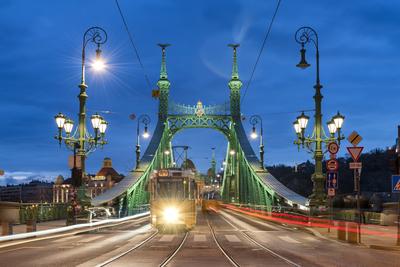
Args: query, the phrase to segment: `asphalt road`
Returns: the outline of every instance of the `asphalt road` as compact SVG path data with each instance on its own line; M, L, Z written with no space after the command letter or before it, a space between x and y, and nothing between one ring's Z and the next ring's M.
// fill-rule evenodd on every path
M218 213L198 213L198 221L196 227L188 233L158 233L148 225L148 218L140 219L109 228L63 237L36 241L0 249L0 266L95 266L104 262L104 266L158 266L163 263L169 266L183 266L187 267L208 266L327 266L400 266L400 252L381 251L359 246L352 245L317 237L306 231L292 227L267 222L252 218L230 211L225 210Z

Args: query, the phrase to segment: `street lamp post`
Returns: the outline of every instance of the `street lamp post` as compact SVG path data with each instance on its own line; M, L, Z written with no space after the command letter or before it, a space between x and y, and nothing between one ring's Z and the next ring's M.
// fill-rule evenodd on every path
M100 115L96 114L91 116L91 123L94 130L94 136L90 135L87 130L86 123L86 100L88 96L86 93L87 86L85 82L85 51L86 47L89 43L93 43L97 46L96 53L96 58L92 64L93 69L97 71L104 69L105 65L101 57L101 45L107 41L107 34L101 27L91 27L85 32L83 37L82 54L81 77L81 82L78 87L80 88L80 94L78 95L79 103L78 126L72 134L74 123L71 119L67 118L64 114L60 113L55 116L55 120L58 128L58 135L54 137L59 141L59 145L64 140L66 147L74 151L80 159L81 173L78 177L73 177L73 185L77 187L81 186L82 182L82 178L85 174L85 160L88 154L92 152L100 145L102 146L107 143L104 138L108 123ZM74 168L76 173L76 159L74 159ZM65 135L62 134L64 129Z
M321 93L322 85L320 84L319 61L319 57L318 36L315 30L309 27L300 27L295 34L295 41L301 45L301 62L295 66L305 69L311 65L307 63L305 56L306 49L303 47L308 43L313 43L316 49L316 83L314 87L315 91L314 99L315 103L315 113L314 115L315 123L312 135L309 137L304 136L309 117L303 113L301 114L293 124L297 135L297 139L294 143L298 145L306 146L307 149L314 154L315 164L315 170L312 176L313 186L313 191L310 197L309 205L312 207L317 207L325 204L326 197L324 188L326 178L322 170L322 164L323 156L322 143L336 142L340 143L345 137L341 134L341 130L344 118L339 112L328 123L328 128L330 136L326 136L322 123L322 115L321 108L323 95ZM337 138L335 135L337 132Z
M264 169L264 150L263 131L263 124L261 116L257 115L252 115L254 116L251 116L249 121L252 126L252 131L251 135L250 135L252 139L256 139L258 136L256 129L256 126L259 122L260 124L260 146L259 144L260 152L259 150L260 156L260 160L261 168Z
M148 131L148 125L150 124L151 120L149 116L145 114L144 114L140 116L139 117L137 123L137 133L136 152L136 169L140 168L139 167L140 161L140 124L143 124L144 126L144 131L142 135L146 140L150 135Z

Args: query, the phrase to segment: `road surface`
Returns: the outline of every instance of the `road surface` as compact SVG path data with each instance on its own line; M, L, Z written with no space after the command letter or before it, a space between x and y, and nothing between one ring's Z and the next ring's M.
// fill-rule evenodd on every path
M400 266L400 251L383 251L348 244L315 236L304 230L293 227L271 223L250 217L228 210L223 210L218 213L198 213L198 221L196 227L188 233L160 233L150 227L148 218L137 219L108 228L67 236L37 241L6 247L0 249L0 266L138 266L142 267L151 266L177 266L181 267L212 266L350 266Z

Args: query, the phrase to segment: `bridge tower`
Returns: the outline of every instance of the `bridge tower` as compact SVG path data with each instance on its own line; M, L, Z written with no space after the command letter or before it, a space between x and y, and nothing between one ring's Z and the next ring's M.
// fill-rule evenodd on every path
M168 79L167 69L166 64L166 48L171 45L169 44L158 44L161 48L162 52L162 56L160 74L159 81L158 79L157 85L159 89L160 93L159 98L159 119L163 122L165 122L167 118L168 114L168 108L169 94L170 82Z
M166 49L169 44L159 44L162 54L160 76L157 84L159 92L159 98L158 121L150 142L140 161L140 168L134 170L129 176L124 178L120 183L92 200L92 205L99 205L112 202L117 206L120 215L132 215L143 205L147 205L149 201L148 182L155 171L173 166L174 160L171 141L175 134L182 130L193 128L207 128L220 131L228 140L222 188L222 198L224 202L229 203L251 204L263 206L267 210L271 211L274 206L297 206L306 209L307 200L284 186L264 168L260 166L260 162L253 150L241 121L241 104L240 93L242 82L239 77L237 57L238 44L229 44L233 51L233 58L231 78L228 84L230 92L230 107L228 112L226 105L206 105L199 101L196 105L177 104L169 101L170 85L168 78L166 63ZM215 154L213 149L210 172L215 181L216 169Z
M240 119L241 114L240 107L240 90L242 86L242 82L239 78L238 66L237 61L237 49L239 46L239 44L229 44L228 46L233 48L233 62L231 79L228 84L228 85L230 89L230 109L231 115L235 121L237 119L241 120Z

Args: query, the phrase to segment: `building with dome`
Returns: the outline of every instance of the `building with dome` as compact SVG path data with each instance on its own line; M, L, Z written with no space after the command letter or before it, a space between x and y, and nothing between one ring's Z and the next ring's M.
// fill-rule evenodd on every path
M91 196L92 198L102 193L106 190L111 188L122 180L124 177L123 175L118 173L112 166L112 162L111 158L104 158L103 164L102 168L98 171L96 175L90 176L86 183L87 191L87 195Z
M87 175L87 178L85 180L86 191L86 195L92 197L92 198L102 193L106 190L112 188L116 184L121 181L124 177L123 175L118 173L112 166L112 162L111 158L106 157L103 161L103 165L96 175ZM53 203L66 203L70 201L71 195L74 188L72 185L72 178L65 179L60 174L55 180L53 187Z
M59 175L55 180L53 187L53 203L65 203L69 202L69 195L71 192L73 188L71 184L66 181L62 175Z

